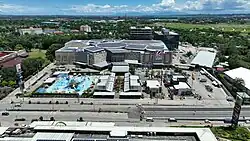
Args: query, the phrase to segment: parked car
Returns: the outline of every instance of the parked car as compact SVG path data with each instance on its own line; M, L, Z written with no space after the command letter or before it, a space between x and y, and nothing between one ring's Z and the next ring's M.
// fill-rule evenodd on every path
M7 112L2 112L2 116L8 116L10 114Z
M199 82L207 82L207 79L203 78L199 80L201 81Z
M205 85L206 90L210 92L213 92L213 88L209 85Z
M232 96L228 96L226 99L227 101L232 102L234 101L234 98Z
M221 86L217 83L219 82L213 81L212 84L213 85L217 87Z
M13 107L21 107L21 104L17 104Z
M25 121L27 119L23 118L16 118L15 121Z
M232 123L232 119L230 118L225 118L224 121L224 123Z
M147 117L146 120L148 122L154 122L154 119L151 117Z
M203 122L207 123L211 123L211 121L207 119Z
M176 122L178 121L174 118L170 118L169 117L168 122Z

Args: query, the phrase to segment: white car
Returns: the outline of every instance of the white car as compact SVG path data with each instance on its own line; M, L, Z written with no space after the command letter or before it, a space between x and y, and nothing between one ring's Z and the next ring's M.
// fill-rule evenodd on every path
M211 121L207 119L203 122L207 123L211 123Z

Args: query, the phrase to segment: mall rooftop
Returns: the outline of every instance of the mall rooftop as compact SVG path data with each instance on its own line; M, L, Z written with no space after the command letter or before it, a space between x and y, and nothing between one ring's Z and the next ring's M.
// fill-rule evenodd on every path
M73 40L66 43L64 47L58 50L58 51L65 52L74 52L86 50L90 52L100 51L104 49L126 49L137 50L141 51L148 50L152 51L163 50L167 51L168 49L164 43L162 41L158 40L100 40L96 39L98 40Z

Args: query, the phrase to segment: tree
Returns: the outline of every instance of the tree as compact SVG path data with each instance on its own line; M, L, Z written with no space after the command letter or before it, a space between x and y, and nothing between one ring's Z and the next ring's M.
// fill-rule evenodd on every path
M135 68L132 64L132 66L130 66L130 70L129 70L132 75L136 74L135 73Z
M50 121L55 121L55 118L54 117L50 117Z
M21 44L17 44L15 47L15 50L19 51L17 50L23 50L24 49L22 45Z
M40 121L43 121L43 117L41 115L39 118Z
M10 80L8 85L13 88L14 87L16 86L16 81L14 81Z
M234 79L235 83L235 84L239 86L240 85L244 86L245 85L245 81L241 78L236 78Z
M45 59L44 59L40 57L36 58L29 58L25 59L22 63L23 75L24 77L28 77L28 76L32 75L38 71L41 70L45 62Z
M54 61L55 57L55 51L63 47L63 45L61 44L52 44L47 50L46 54L46 58L52 62Z
M240 67L240 59L238 55L231 55L233 56L229 56L228 63L230 68L232 69Z
M149 75L149 71L150 70L146 69L145 76L148 77Z
M193 55L194 54L190 51L186 53L186 56L189 57Z
M151 77L153 77L155 72L154 71L152 68L151 73Z
M241 91L242 90L242 86L246 85L245 84L244 80L241 78L235 78L232 86L233 86L233 90L236 92Z
M5 87L3 86L8 86L9 83L5 80L4 79L1 83L2 86Z

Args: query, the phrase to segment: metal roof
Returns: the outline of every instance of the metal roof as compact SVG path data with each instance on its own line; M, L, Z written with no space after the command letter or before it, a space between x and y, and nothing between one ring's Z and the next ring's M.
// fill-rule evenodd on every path
M102 80L108 80L109 76L110 75L102 75L104 76L100 76L99 79Z
M112 65L115 66L127 66L130 65L126 62L112 62Z
M135 75L130 75L130 79L137 80L139 79L139 76Z
M189 85L187 83L183 82L179 82L179 84L175 85L174 86L175 89L191 89Z
M56 131L54 130L61 131L69 130L73 132L76 131L91 131L110 132L115 130L118 131L137 132L155 132L174 133L192 133L196 134L200 141L217 141L216 137L215 136L211 131L209 128L185 128L167 127L140 127L122 126L115 126L111 127L95 126L97 127L91 126L76 127L60 126L38 126L34 128L36 131L39 130Z
M113 66L112 68L112 72L118 73L121 72L125 72L123 73L129 72L129 66Z
M122 92L121 91L120 96L141 96L143 94L140 92Z
M108 61L102 61L104 62L100 62L92 65L99 68L102 68L110 65L111 64L106 62Z
M114 82L107 82L106 86L106 90L110 92L114 91L113 90L114 84Z
M119 42L107 42L105 43L101 43L97 44L98 47L107 48L122 48L126 46L126 44Z
M225 74L229 76L230 78L234 79L238 78L242 78L244 81L246 89L247 87L250 91L250 78L249 80L250 76L250 70L242 67L241 67L231 70L225 72Z
M86 51L94 53L97 52L103 51L105 49L98 47L89 47L84 49L86 50Z
M142 50L146 49L147 45L139 44L132 44L128 45L124 48L129 49Z
M140 82L139 84L137 79L136 81L134 78L134 80L130 80L130 85L133 86L140 86Z
M213 66L216 55L216 53L205 51L200 51L192 61L191 64L198 65L204 67L212 68L212 66Z
M2 135L8 128L9 127L0 127L0 135Z
M147 80L146 83L147 83L147 87L152 88L159 88L160 86L160 84L158 80Z
M115 94L115 92L94 92L94 94L92 95L97 96L114 96Z
M0 138L0 141L32 141L32 138L16 137L3 137L5 138Z
M44 83L49 84L53 83L56 79L55 77L51 77L49 78L45 81L44 82Z
M124 81L124 92L128 92L130 89L129 85L130 87L129 82L129 81Z
M127 131L118 130L114 130L110 132L110 136L113 137L126 137L127 135Z
M129 53L131 51L124 49L105 49L108 51L112 53Z
M56 140L65 141L69 141L73 138L74 134L75 133L51 133L39 132L37 133L33 136L32 141L43 140L51 140L58 141Z

